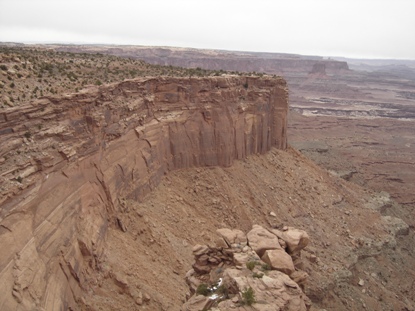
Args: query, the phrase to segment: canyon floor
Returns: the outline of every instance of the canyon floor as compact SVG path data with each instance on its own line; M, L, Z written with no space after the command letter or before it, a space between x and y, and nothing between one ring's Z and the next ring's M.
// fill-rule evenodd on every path
M402 204L408 215L407 220L413 228L415 212L415 197L412 190L415 186L414 127L415 123L414 112L415 107L414 92L415 82L413 62L407 67L394 64L378 68L373 65L371 69L363 64L355 65L350 66L355 69L338 74L318 76L310 73L304 80L298 79L292 82L292 108L289 125L289 137L290 143L312 159L327 169L335 171L347 179L375 190L388 192L394 200Z

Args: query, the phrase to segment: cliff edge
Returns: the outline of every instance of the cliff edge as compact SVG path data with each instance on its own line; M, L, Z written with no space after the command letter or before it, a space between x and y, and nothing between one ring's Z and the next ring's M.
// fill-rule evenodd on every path
M1 173L0 243L3 250L0 255L0 292L0 309L8 310L42 308L46 310L77 308L78 300L91 273L102 265L102 257L108 230L111 226L126 230L121 217L117 217L123 210L122 199L139 200L158 185L163 175L175 169L206 166L228 167L237 159L242 159L252 154L262 154L275 147L285 150L288 101L286 83L282 78L221 76L213 78L141 78L84 90L78 93L59 97L44 97L28 105L3 110L0 115Z

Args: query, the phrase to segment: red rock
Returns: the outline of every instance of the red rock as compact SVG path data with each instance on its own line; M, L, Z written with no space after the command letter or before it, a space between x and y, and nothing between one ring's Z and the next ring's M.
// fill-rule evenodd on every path
M285 241L287 247L287 251L291 254L298 252L302 249L307 246L310 240L309 236L308 235L305 231L290 227L285 227L286 230L280 231L275 229L271 230L274 234L278 236L281 240Z
M209 252L209 247L206 245L202 245L196 244L192 249L193 255L196 256L200 256Z
M275 249L282 249L278 241L278 237L259 225L253 225L252 231L248 232L247 237L249 242L249 246L261 257L263 256L265 251Z
M289 275L295 271L295 269L291 256L281 249L277 249L275 250L269 250L265 251L265 252L261 259L265 262L271 266L271 268L282 272L288 275Z
M29 105L10 108L2 113L3 121L0 125L0 143L3 152L13 151L22 156L4 160L1 166L2 184L0 219L3 228L8 228L0 237L0 245L4 246L0 256L0 268L2 275L0 286L0 305L16 310L18 303L11 292L16 254L20 254L19 264L33 269L23 269L19 276L22 283L41 300L46 299L43 307L47 310L63 308L78 309L75 304L86 274L82 272L92 268L103 253L108 226L120 224L118 214L122 209L118 198L140 200L156 186L164 175L172 170L197 166L230 166L234 161L256 153L265 153L273 147L286 148L287 108L288 110L286 82L280 78L261 78L226 76L206 78L144 78L88 89L80 93L59 97L45 97ZM31 297L15 292L26 306L35 305ZM32 155L23 150L27 144L38 149ZM209 272L207 268L196 266L201 271ZM61 271L61 266L64 273L54 274L50 271ZM249 83L249 90L244 89L244 83ZM18 183L15 177L23 174ZM48 125L39 128L39 123Z
M18 274L28 292L35 293L45 310L68 308L77 309L76 301L80 296L82 284L86 282L86 271L92 269L103 255L108 226L116 226L118 214L122 209L119 199L140 200L160 183L161 178L171 170L201 166L230 166L236 160L258 153L262 154L274 147L286 149L287 111L288 107L286 83L282 78L264 78L226 76L206 78L142 78L84 90L80 93L58 97L45 97L30 104L6 109L2 113L0 143L3 153L13 152L21 155L6 160L1 164L2 186L0 220L4 232L0 235L2 276L0 282L0 305L15 310L19 304L12 294L13 268L16 264L15 254L20 254L20 265L32 269L24 269ZM38 307L30 295L20 295L24 306ZM26 143L43 152L26 151ZM18 182L15 172L26 174ZM240 98L241 91L245 94L245 99ZM250 84L248 90L243 87L246 83ZM39 123L47 126L37 127Z
M215 231L226 241L227 245L231 246L233 244L239 244L242 246L246 246L247 242L247 240L246 236L243 231L237 229L231 230L233 229L224 228L222 228Z

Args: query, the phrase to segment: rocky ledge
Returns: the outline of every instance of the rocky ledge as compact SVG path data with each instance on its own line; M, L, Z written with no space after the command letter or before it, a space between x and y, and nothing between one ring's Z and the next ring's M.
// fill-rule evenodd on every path
M309 236L305 231L285 226L282 231L275 229L266 229L258 225L253 225L253 229L246 234L242 230L222 228L217 230L218 238L215 245L195 245L192 250L196 261L186 275L186 280L189 287L188 300L182 308L186 311L215 310L249 310L259 310L263 311L270 310L276 311L280 310L293 311L309 310L311 306L310 300L306 296L303 291L308 275L302 269L301 250L309 244Z

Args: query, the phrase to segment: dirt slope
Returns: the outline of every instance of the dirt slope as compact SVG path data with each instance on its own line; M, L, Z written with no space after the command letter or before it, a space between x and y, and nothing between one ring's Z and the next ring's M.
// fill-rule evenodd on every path
M307 247L303 255L305 270L311 275L305 292L314 302L312 310L323 308L327 310L413 310L415 303L413 279L415 275L411 267L415 266L415 252L404 242L414 238L405 223L398 218L384 217L376 209L388 203L380 196L329 174L293 149L282 151L274 149L265 155L251 156L244 161L237 161L232 167L226 168L217 167L179 170L166 175L157 189L148 195L142 203L126 201L124 207L125 232L111 229L104 261L98 274L90 277L89 288L83 300L83 310L179 310L184 301L187 288L183 278L192 263L192 244L213 241L216 229L221 227L240 228L246 232L255 224L271 227L290 225L306 230L311 238L311 245ZM313 262L312 254L317 256L317 261ZM270 216L273 211L277 216Z

